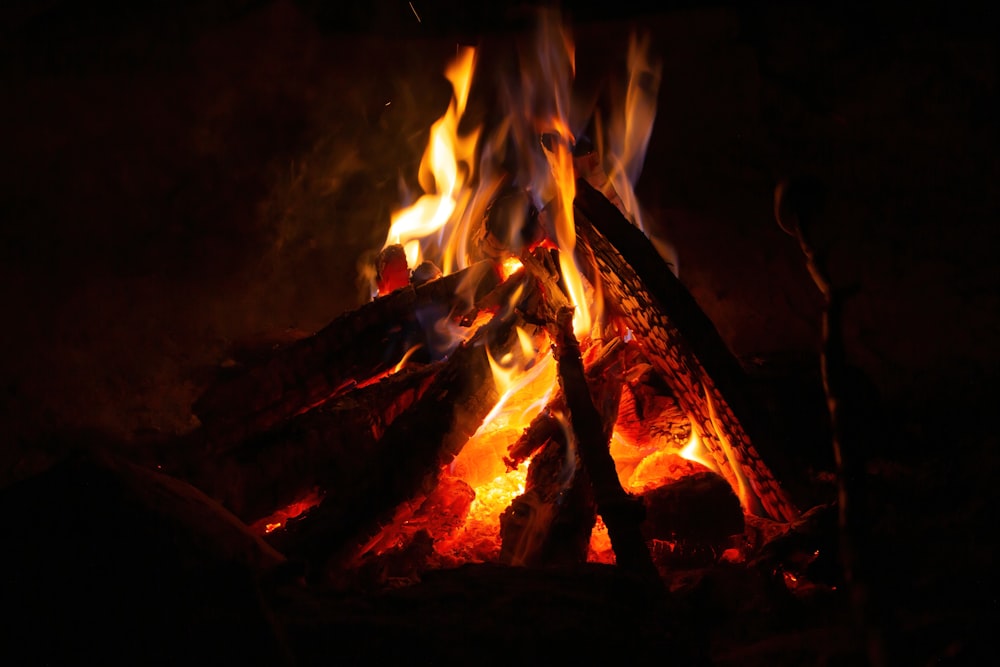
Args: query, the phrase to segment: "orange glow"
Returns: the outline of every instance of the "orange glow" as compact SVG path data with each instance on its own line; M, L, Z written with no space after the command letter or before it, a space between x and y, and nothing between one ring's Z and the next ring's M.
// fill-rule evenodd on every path
M314 489L305 496L298 500L251 525L250 529L259 534L268 534L285 526L288 520L297 518L320 503L322 499L322 495L318 489Z
M517 271L522 268L523 264L519 258L512 256L504 259L501 265L501 271L502 275L505 280L515 273Z
M616 564L616 558L612 546L608 530L601 517L598 517L591 534L588 561L609 564Z
M403 244L409 266L417 266L423 259L422 241L439 232L455 219L456 209L471 196L466 187L470 177L479 134L478 128L465 137L458 134L458 127L465 108L475 66L476 53L474 48L461 49L446 71L446 76L453 86L453 98L446 112L431 128L429 142L420 164L419 181L424 193L412 205L394 213L385 246ZM447 258L437 258L446 274L453 268Z

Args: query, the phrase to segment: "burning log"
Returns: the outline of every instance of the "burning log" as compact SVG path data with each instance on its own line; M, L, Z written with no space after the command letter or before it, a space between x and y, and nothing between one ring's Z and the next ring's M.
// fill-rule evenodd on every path
M646 236L624 218L619 210L583 179L577 181L575 217L578 234L578 250L592 260L597 272L593 279L602 285L610 303L617 304L623 318L655 367L670 387L683 410L694 418L692 425L733 488L754 493L766 515L782 520L793 520L799 513L757 452L754 443L765 442L766 438L758 436L760 429L749 406L742 371L711 322L684 287L672 274Z
M491 346L493 355L501 355L518 343L515 327L521 320L515 316L502 317L498 315L469 341L459 346L451 355L418 400L392 423L373 449L350 468L351 483L328 489L324 501L301 520L290 523L288 529L275 537L280 549L290 556L301 557L318 575L332 559L350 557L352 553L391 521L394 510L402 503L432 492L443 467L451 461L481 424L499 397L493 378L487 347Z
M396 290L406 286L410 283L410 271L405 251L402 245L394 244L388 246L381 251L376 258L375 264L377 289L380 296L385 296Z
M528 471L524 494L513 501L501 517L502 547L500 561L518 565L552 565L584 562L587 557L591 532L596 518L596 508L590 480L580 461L577 447L568 443L563 426L568 409L565 394L560 390L510 449L511 457L504 460L511 470L524 459L534 454ZM586 369L587 381L593 403L601 407L602 432L609 436L617 417L617 408L623 381L622 354L625 342L616 337L597 352L597 360Z
M646 519L643 525L643 533L647 540L654 540L653 559L660 567L697 564L709 564L715 561L727 546L734 535L741 535L744 531L744 516L739 500L725 480L715 473L705 471L693 474L644 493L643 498L646 509ZM656 542L669 543L669 548L656 548Z
M238 375L218 379L195 403L194 411L211 437L212 446L217 450L224 450L354 386L364 380L392 368L413 347L427 342L428 335L421 325L421 319L433 319L455 313L466 316L476 302L499 284L499 278L489 262L480 262L465 270L416 287L406 286L339 317L319 332L279 350L265 362L246 369ZM427 318L428 311L433 311L433 318Z
M551 441L556 440L563 443L563 431L558 415L567 412L565 393L560 388L552 397L546 406L532 421L519 438L509 449L505 462L509 469L513 469ZM602 378L606 378L613 367L621 364L621 353L625 344L620 338L615 338L600 349L595 358L586 371L587 384L591 387L600 386L594 401L601 405L608 402L598 397L604 394L609 395L621 395L621 373L615 376L618 382L613 387L601 382ZM614 425L614 414L604 414L605 420L609 418ZM617 409L617 400L613 405Z
M543 230L538 220L538 211L532 204L528 193L519 188L509 187L491 201L484 214L482 224L473 240L473 245L482 256L498 263L502 262L506 257L520 255L523 248L537 244L543 238Z
M557 343L554 347L558 366L559 379L570 411L571 421L577 440L579 455L591 481L598 512L607 526L618 564L622 567L652 578L657 575L639 527L644 513L642 504L623 490L607 445L611 435L611 426L605 424L588 391L579 345L572 331L572 310L564 307L558 314L558 319L550 332Z
M351 483L354 469L371 456L380 437L394 420L418 400L445 363L440 362L415 369L405 369L375 384L357 390L288 420L279 427L251 439L215 457L202 458L175 472L220 502L247 523L252 523L295 501L314 488L335 488Z

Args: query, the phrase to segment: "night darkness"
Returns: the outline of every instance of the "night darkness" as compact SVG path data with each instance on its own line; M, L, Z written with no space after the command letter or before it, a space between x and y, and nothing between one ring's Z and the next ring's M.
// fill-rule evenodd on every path
M237 363L318 328L367 299L357 267L381 246L403 181L412 184L430 125L443 109L450 91L441 73L456 44L483 44L485 63L502 63L508 37L530 25L530 3L414 2L420 23L406 2L375 0L343 8L316 0L118 3L18 2L0 13L0 119L6 132L0 190L0 286L6 317L2 327L0 488L29 476L77 446L113 441L120 448L189 433L196 425L190 407L223 363ZM804 429L802 449L788 456L804 467L830 466L821 431L809 433L820 398L817 361L820 303L797 246L773 221L772 190L783 177L804 184L804 207L837 286L856 289L845 311L845 339L872 426L887 435L870 454L873 475L884 475L885 539L879 543L891 618L908 664L967 664L996 613L992 511L997 448L991 395L1000 358L1000 287L996 262L998 209L996 25L971 12L881 8L803 9L792 3L613 2L603 9L570 8L582 89L620 75L632 27L647 30L664 70L657 119L638 194L657 230L677 248L681 277L751 375L778 386L773 401L795 411L786 430ZM473 87L471 109L487 113L490 84L487 70Z

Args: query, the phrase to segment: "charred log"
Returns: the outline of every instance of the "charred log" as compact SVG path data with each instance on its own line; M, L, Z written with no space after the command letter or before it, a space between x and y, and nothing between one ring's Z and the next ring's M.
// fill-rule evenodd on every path
M482 327L472 339L455 350L418 400L392 423L370 453L349 467L351 480L346 484L328 489L323 501L300 521L290 522L288 529L274 539L283 553L305 560L314 575L320 575L331 559L346 558L392 520L394 511L401 503L431 493L443 467L452 461L499 399L486 349L489 344L494 355L503 353L518 342L514 327L518 317L498 318Z
M428 345L428 335L421 323L444 316L467 315L476 301L499 284L499 278L487 261L454 274L416 287L406 286L339 317L319 332L277 351L268 359L233 376L221 378L195 402L194 411L210 435L217 452L270 428L286 419L351 388L360 382L393 367L415 345Z
M751 409L742 370L711 322L680 282L674 277L647 237L627 220L603 195L582 179L577 182L575 209L579 251L597 268L593 280L601 284L651 361L670 387L682 409L694 418L693 426L734 490L747 486L760 502L762 511L776 519L791 520L799 513L758 453L755 445L767 442L761 424L754 419L755 411Z
M714 562L729 545L732 537L744 533L744 515L739 501L729 485L721 476L711 472L699 472L644 493L643 498L646 509L646 519L643 525L643 533L646 539L669 544L669 548L653 548L654 561L661 567L704 565Z
M516 256L522 254L522 250L537 243L542 238L543 232L538 221L538 211L533 205L528 193L522 189L511 186L503 190L491 201L484 214L482 224L473 239L473 246L481 256L497 263L509 256Z
M215 457L203 457L188 468L179 468L175 472L218 500L247 523L252 523L295 501L316 487L324 489L351 483L354 469L375 454L376 444L389 425L419 399L444 364L440 362L415 369L405 369L377 383L355 391L288 420L279 426Z
M376 284L379 296L385 296L396 290L405 286L410 283L410 269L403 245L395 244L385 247L377 256L375 261L376 277Z

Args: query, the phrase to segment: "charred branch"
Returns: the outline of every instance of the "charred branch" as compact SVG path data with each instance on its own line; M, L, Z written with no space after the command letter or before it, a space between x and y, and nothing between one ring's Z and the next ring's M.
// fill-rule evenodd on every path
M560 387L554 394L548 403L532 421L519 438L509 449L505 462L509 469L513 469L548 443L554 440L564 444L563 431L558 417L567 411L565 395ZM609 376L609 372L613 367L622 363L621 354L625 345L621 338L614 338L600 349L586 371L587 384L595 395L595 402L599 405L614 405L614 414L603 414L603 418L614 425L618 405L617 397L621 395L622 377L620 373ZM593 387L600 387L595 392Z

